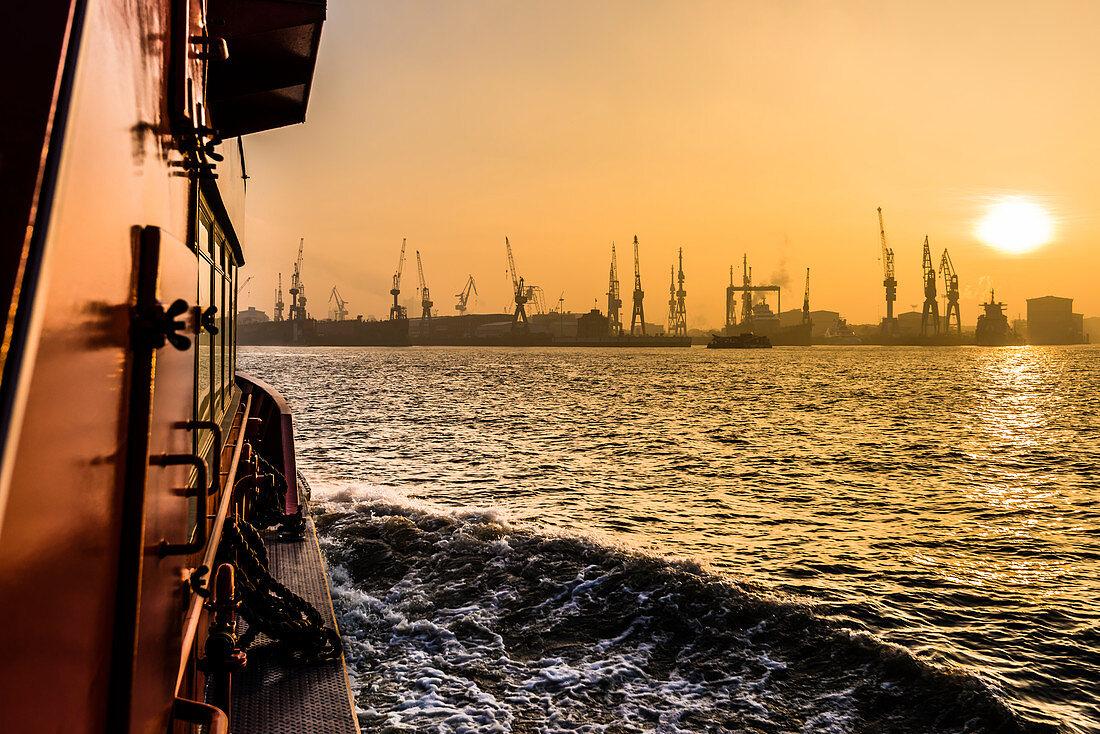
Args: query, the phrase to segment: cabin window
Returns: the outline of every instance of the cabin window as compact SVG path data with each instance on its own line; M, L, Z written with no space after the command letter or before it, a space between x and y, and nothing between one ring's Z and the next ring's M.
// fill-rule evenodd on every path
M194 247L199 264L196 304L203 312L212 307L216 308L213 321L218 333L213 335L204 329L196 336L195 395L195 414L198 419L220 420L231 403L234 371L234 349L233 316L235 305L235 285L236 277L233 253L222 226L200 196Z

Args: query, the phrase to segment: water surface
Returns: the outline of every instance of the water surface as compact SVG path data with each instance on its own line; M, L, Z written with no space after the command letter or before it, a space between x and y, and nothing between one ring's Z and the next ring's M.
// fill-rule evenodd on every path
M334 496L328 549L345 593L341 605L403 604L349 571L348 545L387 542L383 567L399 553L381 526L348 535L349 512L412 523L412 535L453 550L452 532L472 532L452 513L444 531L431 524L457 508L494 508L490 524L508 518L495 541L526 548L523 532L582 531L598 549L617 544L704 563L703 577L744 585L744 594L778 597L827 622L830 641L839 630L904 647L923 666L919 685L869 672L856 687L817 671L823 687L815 696L794 685L780 704L765 697L752 705L794 711L786 718L706 719L706 711L735 707L729 700L696 703L701 719L661 719L658 686L648 694L658 730L715 731L728 727L765 731L996 730L996 716L961 724L920 717L873 723L863 687L902 685L915 710L930 706L927 670L976 682L1026 721L1077 732L1100 731L1100 508L1097 497L1100 420L1100 350L1090 347L1044 348L810 348L743 351L423 348L241 349L240 367L281 389L295 411L299 466L320 494ZM548 623L532 611L522 623L501 616L508 607L495 593L463 599L500 636L500 657L514 650L509 633ZM440 584L415 554L403 557L389 583ZM525 700L491 719L517 732L538 703ZM579 677L603 638L561 663ZM666 688L700 650L681 646L669 653L682 664L660 681ZM660 677L652 660L654 632L637 648L647 654L646 681ZM527 670L490 697L524 690ZM453 637L445 607L436 605L434 623ZM557 698L581 700L592 693L579 683ZM651 728L642 714L635 723L601 731L641 731ZM383 662L364 653L364 681ZM637 700L606 721L646 708L637 690ZM774 676L754 679L761 690L781 689ZM616 606L611 588L589 603ZM845 645L830 648L839 662L855 654ZM603 555L593 568L627 567ZM495 546L483 552L482 564L503 557ZM630 576L630 589L659 583ZM689 705L666 691L675 708Z

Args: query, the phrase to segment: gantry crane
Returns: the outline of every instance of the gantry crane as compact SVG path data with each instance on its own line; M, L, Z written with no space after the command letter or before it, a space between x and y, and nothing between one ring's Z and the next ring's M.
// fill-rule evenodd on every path
M334 285L331 292L329 301L330 305L334 302L336 307L333 310L334 321L344 321L348 313L346 307L347 303L340 295L336 286Z
M617 259L614 242L612 245L608 297L608 327L610 336L621 336L623 331L620 311L622 304L620 293L620 284L617 273Z
M430 298L430 293L425 281L420 253L417 249L416 254L418 273L418 279L422 310L421 318L422 322L421 329L422 333L426 331L430 332L431 326L431 308L434 305Z
M304 246L304 238L301 237L298 252L291 280L291 286L289 290L292 300L290 312L291 321L302 321L306 318L304 286L301 280L301 274L303 262Z
M523 278L519 276L516 269L513 255L509 240L506 236L506 247L509 271L513 287L513 296L515 309L511 328L513 332L520 331L525 333L529 331L529 326L525 307L528 299L527 292L524 286Z
M673 336L687 336L686 313L686 291L684 287L685 279L682 263L682 246L678 255L677 287L674 293L674 301L670 304L673 308L673 316L670 320L670 331Z
M278 275L278 282L274 310L274 319L277 323L283 321L283 314L285 305L283 299L283 294L281 282L281 271Z
M929 336L929 323L931 323L935 335L939 335L941 324L937 302L936 271L932 263L928 238L926 234L923 245L923 273L925 298L922 311L921 329L920 333L923 338Z
M946 304L944 318L944 333L950 333L952 317L954 314L955 332L961 335L961 320L959 308L959 280L946 247L941 257L940 270L945 283L945 290Z
M398 300L400 293L400 284L405 257L406 241L403 237L400 251L398 267L393 277L393 284L390 293L393 297L393 302L390 312L390 321L399 321L408 319L407 310L404 306L399 304Z
M893 306L896 299L897 282L895 276L894 251L888 246L885 232L881 207L877 208L880 231L884 277L883 284L885 288L886 314L882 324L882 329L885 334L891 335L896 332L896 322L893 312Z
M476 286L472 275L469 275L466 283L462 291L456 295L458 302L454 309L463 315L467 311L467 306L471 291L477 296Z
M806 278L804 296L804 300L802 310L802 323L806 325L813 325L810 316L810 299L809 295L810 291L810 268L806 268Z
M635 275L633 297L633 308L630 334L634 336L636 327L640 324L640 332L642 336L646 336L646 329L644 319L643 303L644 293L641 286L639 256L639 245L637 236L635 235L633 244L634 246L634 269Z

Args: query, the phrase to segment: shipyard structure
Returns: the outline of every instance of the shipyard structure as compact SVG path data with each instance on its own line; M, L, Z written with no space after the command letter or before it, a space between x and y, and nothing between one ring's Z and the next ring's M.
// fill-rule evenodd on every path
M275 295L274 318L252 307L238 314L240 345L385 346L427 345L653 347L684 347L705 342L715 333L727 338L758 335L775 346L844 345L856 344L942 346L973 344L992 346L1074 344L1087 342L1082 314L1073 312L1072 299L1049 296L1027 300L1027 320L1008 321L1005 305L990 292L988 302L982 303L975 332L962 332L959 277L947 248L934 260L928 235L923 238L921 253L922 309L894 314L897 291L894 251L888 241L881 208L877 209L886 315L878 325L850 326L836 311L810 310L810 270L806 269L802 307L782 311L780 284L755 282L747 255L743 255L740 278L731 265L729 284L725 290L725 320L721 331L688 333L686 279L682 247L671 267L665 324L646 321L639 240L633 239L633 287L629 294L630 316L627 322L616 247L611 243L605 311L597 307L584 314L564 311L564 293L549 307L544 289L527 281L517 268L512 245L506 236L504 242L511 296L507 312L469 314L470 299L478 294L473 274L468 276L461 291L455 295L454 315L441 315L431 295L420 250L415 251L417 270L416 298L409 306L400 303L407 242L402 241L390 291L393 300L386 320L350 316L348 304L334 285L329 293L328 318L318 320L309 314L302 275L304 242L300 241L290 280L289 303L284 302L281 273Z

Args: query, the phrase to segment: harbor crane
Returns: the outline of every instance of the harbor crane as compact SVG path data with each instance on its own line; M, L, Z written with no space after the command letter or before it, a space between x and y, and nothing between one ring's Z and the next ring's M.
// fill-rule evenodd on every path
M614 243L612 243L611 260L610 268L607 312L609 332L610 336L621 336L623 330L620 312L622 301L620 295L620 284L617 273L617 257Z
M513 332L521 331L526 334L529 330L529 325L526 310L526 305L528 298L523 279L517 272L509 239L505 237L509 272L513 287L513 295L515 307L511 328Z
M806 325L812 325L812 321L810 315L810 299L809 295L810 291L810 268L806 268L806 280L803 305L802 310L802 323Z
M421 301L422 311L421 317L422 321L422 331L426 330L430 332L431 326L431 309L434 304L431 300L429 290L426 284L424 276L421 258L419 250L416 250L416 256L418 272L419 289Z
M895 333L897 324L893 312L893 306L896 299L897 282L895 276L894 252L888 245L883 221L882 208L877 208L880 231L884 277L883 284L885 288L886 314L882 324L882 331L889 336Z
M640 323L640 335L646 336L646 329L644 319L643 303L644 293L641 286L639 256L639 245L637 236L635 235L633 244L634 248L634 269L635 275L633 297L633 308L630 335L635 335L636 328Z
M331 292L329 301L330 305L335 304L333 311L333 321L344 321L348 314L348 311L346 307L347 303L340 295L336 286L334 285Z
M242 283L239 284L236 291L236 295L239 296L246 286L250 283L253 278L254 277L250 275L249 277L245 279Z
M473 276L469 274L466 284L460 293L455 295L458 299L458 303L454 309L461 314L465 314L471 291L475 295L477 295L476 287Z
M959 280L946 247L941 257L940 268L945 284L945 296L947 300L944 317L944 333L950 333L951 329L952 316L954 316L955 333L961 334L961 320L959 308Z
M736 311L736 299L734 283L734 269L732 265L730 267L730 283L726 291L726 316L725 331L727 335L732 335L737 324Z
M301 273L303 264L304 244L304 238L300 238L298 253L291 279L291 286L289 290L292 300L290 312L291 321L302 321L306 319L304 286L301 280Z
M281 271L278 275L278 281L274 309L274 321L279 322L283 321L283 316L285 305L283 299L283 294L281 280Z
M674 293L674 300L669 300L673 311L669 327L670 333L674 336L687 336L686 311L686 291L684 287L685 279L682 264L682 247L680 247L678 257L677 287Z
M675 274L675 267L670 265L670 295L668 303L669 308L668 313L668 331L671 336L673 330L676 317L676 297Z
M923 305L921 327L920 333L923 338L929 336L929 323L935 335L939 335L941 324L937 300L936 272L931 259L928 236L926 235L923 245L923 274L925 299Z
M393 297L393 304L390 310L390 321L400 321L408 319L406 307L399 304L398 299L400 292L400 283L405 259L406 239L403 237L399 258L398 266L393 278L393 286L390 293Z

